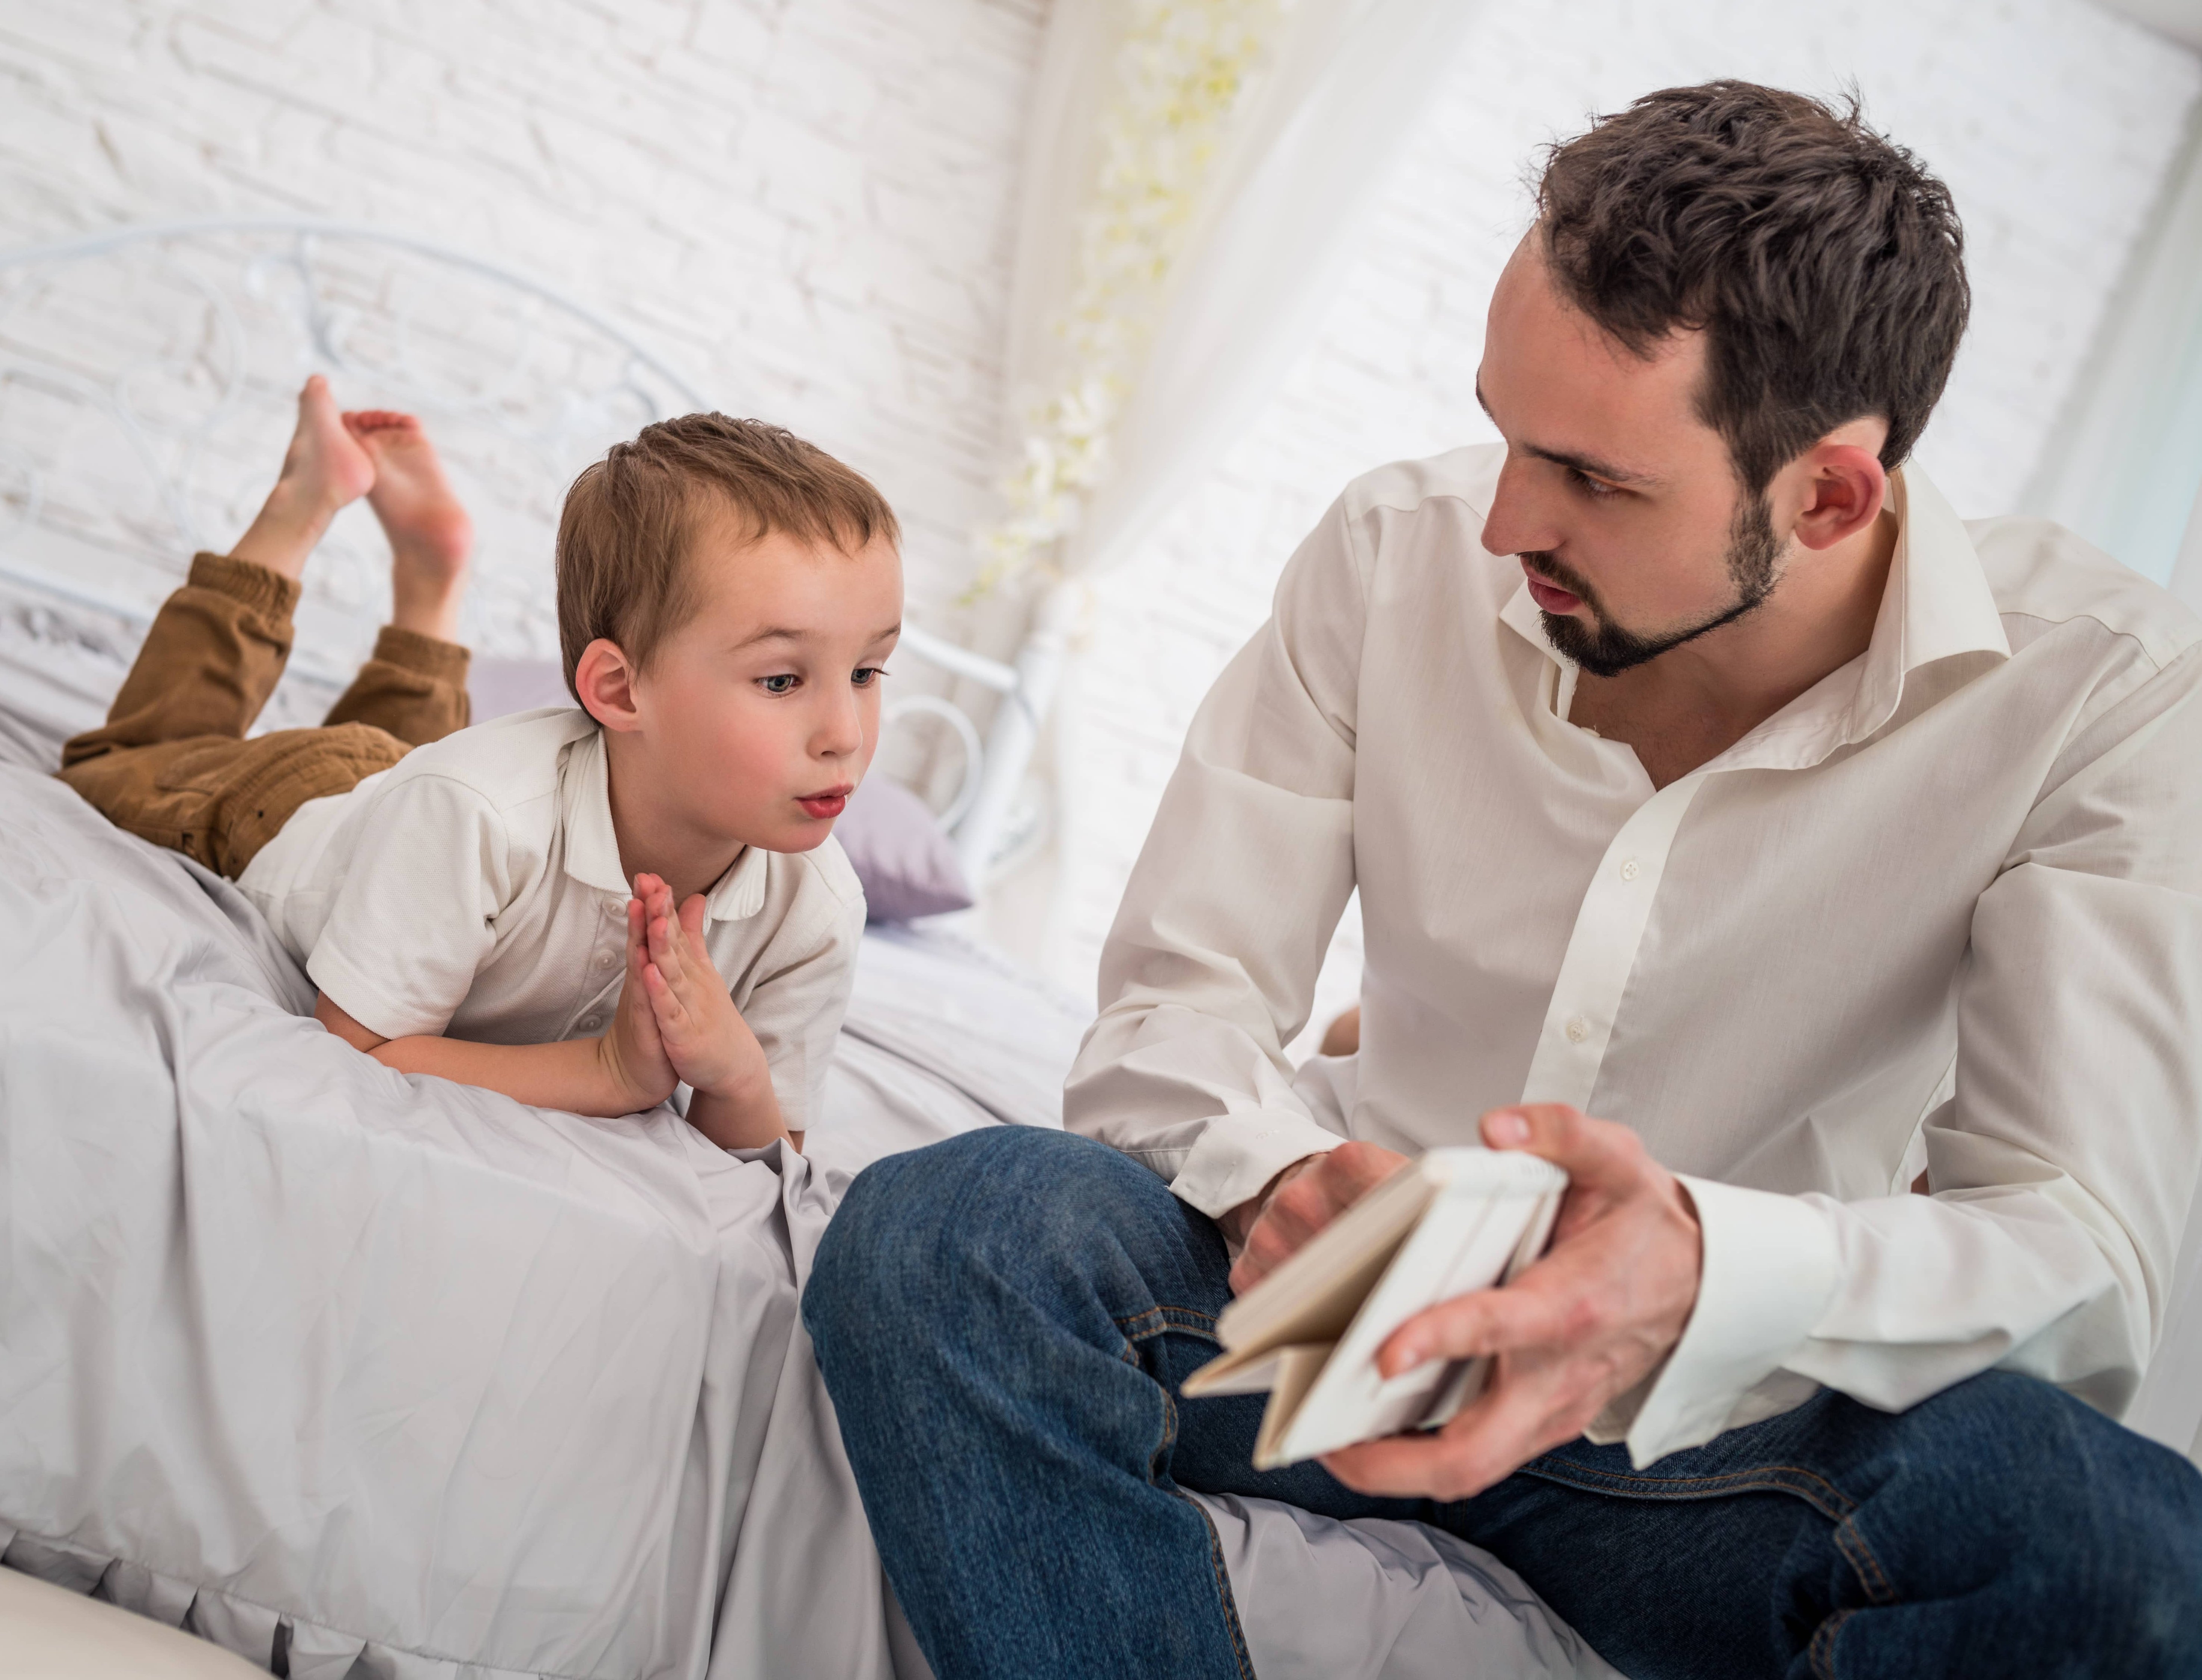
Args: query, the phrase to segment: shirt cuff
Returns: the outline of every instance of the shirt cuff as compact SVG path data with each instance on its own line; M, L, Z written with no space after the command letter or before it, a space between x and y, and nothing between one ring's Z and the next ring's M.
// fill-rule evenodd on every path
M1171 1190L1182 1201L1214 1219L1258 1193L1279 1172L1298 1160L1339 1147L1345 1139L1297 1112L1262 1110L1216 1117L1208 1122L1170 1183Z
M1840 1286L1841 1266L1833 1225L1816 1207L1799 1198L1680 1176L1696 1207L1703 1245L1698 1298L1683 1334L1654 1377L1615 1402L1599 1419L1597 1435L1626 1440L1634 1467L1641 1470L1668 1454L1707 1442L1724 1430L1748 1396L1808 1339Z

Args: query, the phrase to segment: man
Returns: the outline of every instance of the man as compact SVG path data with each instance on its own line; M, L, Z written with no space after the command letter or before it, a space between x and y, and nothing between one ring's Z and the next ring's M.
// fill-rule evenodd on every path
M1906 458L1944 385L1968 309L1958 223L1946 188L1857 119L1795 96L1730 81L1651 95L1550 156L1534 226L1495 291L1477 392L1505 443L1382 469L1352 485L1286 568L1271 620L1219 680L1196 722L1109 942L1096 1023L1066 1089L1068 1136L978 1135L880 1164L857 1183L821 1249L805 1309L894 1588L940 1675L1239 1675L1245 1650L1195 1491L1262 1494L1336 1515L1416 1516L1493 1551L1629 1675L2161 1674L2202 1672L2202 1475L2115 1424L2150 1355L2202 1153L2202 629L2162 593L2040 521L1962 522ZM1443 1303L1394 1333L1385 1369L1495 1351L1495 1383L1451 1424L1265 1475L1249 1468L1259 1398L1180 1401L1176 1385L1215 1352L1214 1315L1408 1154L1476 1140L1552 1159L1573 1180L1552 1247L1516 1284ZM1337 915L1357 885L1368 940L1360 1054L1299 1076L1285 1061Z

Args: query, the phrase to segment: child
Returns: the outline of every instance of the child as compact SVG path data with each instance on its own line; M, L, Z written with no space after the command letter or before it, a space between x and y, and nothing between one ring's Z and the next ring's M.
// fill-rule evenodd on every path
M814 1114L848 992L864 906L856 878L829 833L877 744L881 664L898 639L902 596L897 520L868 481L780 429L708 414L656 424L584 472L568 493L557 540L558 611L568 684L583 709L551 708L467 728L466 650L454 643L472 528L417 420L382 411L340 414L319 375L301 393L298 425L274 490L230 556L202 554L156 621L104 725L68 743L62 777L117 824L230 877L259 907L318 988L317 1019L386 1066L497 1090L527 1103L607 1117L650 1107L689 1084L689 1121L721 1148L752 1148L799 1133ZM284 667L303 565L337 509L365 493L392 544L393 621L322 727L244 737Z

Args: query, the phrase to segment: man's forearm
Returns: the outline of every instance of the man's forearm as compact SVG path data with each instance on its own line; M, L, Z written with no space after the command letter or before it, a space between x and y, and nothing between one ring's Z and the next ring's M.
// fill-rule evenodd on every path
M428 1074L502 1093L526 1104L596 1117L618 1117L651 1105L615 1078L597 1038L576 1039L538 1045L500 1045L424 1035L388 1040L367 1052L382 1063L402 1072Z

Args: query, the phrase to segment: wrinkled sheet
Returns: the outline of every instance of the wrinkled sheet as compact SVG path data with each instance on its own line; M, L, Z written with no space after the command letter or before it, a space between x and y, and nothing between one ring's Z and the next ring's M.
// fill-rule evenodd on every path
M381 1067L301 1018L312 993L251 910L227 885L111 828L60 784L0 767L0 1531L7 1562L188 1626L266 1665L282 1649L291 1673L456 1674L888 1676L892 1671L880 1572L796 1310L799 1283L844 1178L778 1148L721 1155L664 1108L627 1121L592 1121Z

